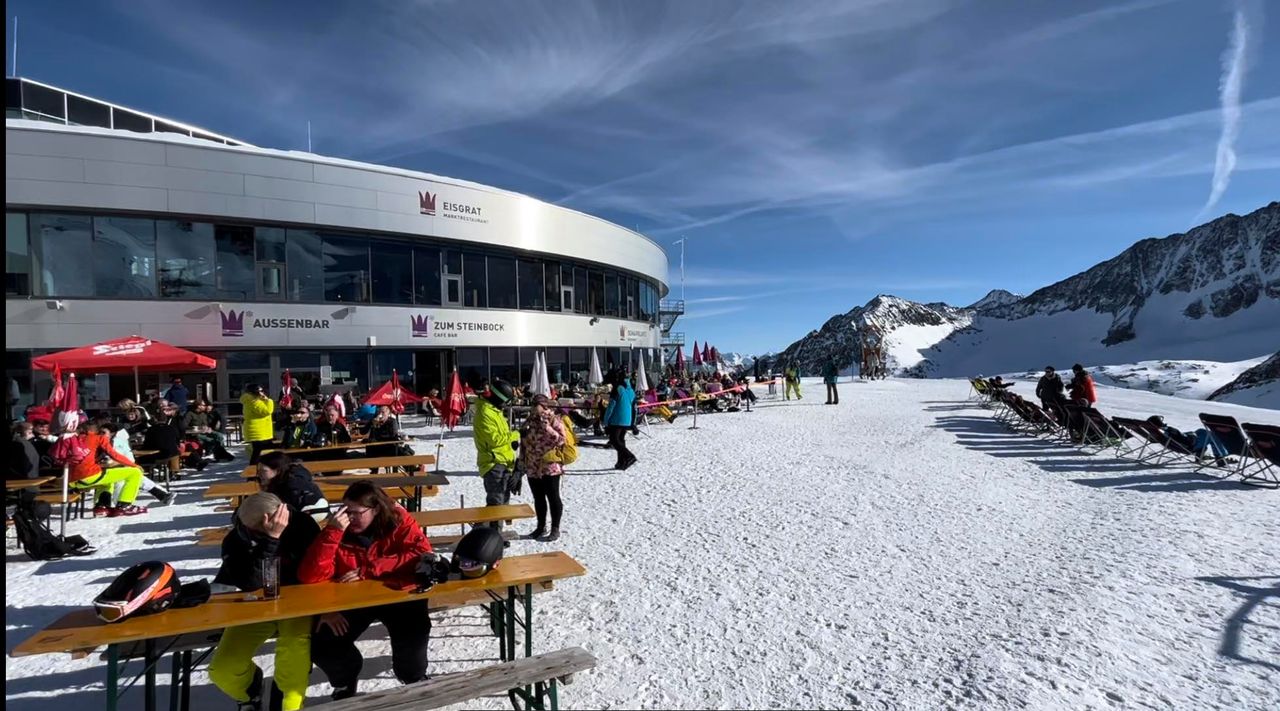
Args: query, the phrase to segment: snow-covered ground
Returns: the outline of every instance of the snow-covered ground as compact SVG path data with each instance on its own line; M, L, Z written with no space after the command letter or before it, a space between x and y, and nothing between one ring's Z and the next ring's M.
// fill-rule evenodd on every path
M561 695L566 708L772 707L1121 709L1126 708L1269 710L1280 706L1280 494L1196 476L1185 468L1153 468L1080 452L1005 431L982 409L965 403L968 383L952 380L889 380L841 385L841 406L824 407L820 385L806 383L803 401L766 400L752 413L723 414L654 427L632 445L641 463L624 473L610 471L611 452L586 447L565 484L565 536L556 544L583 562L589 573L536 598L537 651L581 644L601 660ZM193 547L191 531L227 520L197 493L211 481L230 479L242 461L181 483L183 502L137 518L73 522L70 527L101 547L94 557L36 564L10 548L6 560L6 648L97 593L125 565L151 557L173 561L185 578L213 575L216 549ZM6 700L12 710L102 704L103 668L96 658L75 661L61 655L6 660ZM1242 420L1280 424L1280 413L1103 386L1099 406L1108 413L1145 416L1157 412L1188 429L1202 410L1229 413ZM432 673L474 667L497 653L473 609L440 615L431 641ZM433 507L482 500L468 439L447 439L442 463L452 481ZM364 690L391 686L386 634L375 627L361 645L367 658ZM195 680L193 707L218 710L229 706L201 673ZM317 670L308 706L322 706L329 688ZM520 540L511 554L547 549L550 545ZM505 699L490 699L470 706L506 708Z

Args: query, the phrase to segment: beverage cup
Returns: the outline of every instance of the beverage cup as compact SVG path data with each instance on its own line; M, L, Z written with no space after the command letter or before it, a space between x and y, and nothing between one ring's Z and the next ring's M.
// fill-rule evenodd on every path
M272 557L262 561L262 571L263 599L272 600L279 597L279 557Z

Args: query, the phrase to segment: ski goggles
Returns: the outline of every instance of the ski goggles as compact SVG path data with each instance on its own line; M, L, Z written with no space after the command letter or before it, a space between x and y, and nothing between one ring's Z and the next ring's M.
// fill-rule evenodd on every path
M458 571L463 578L473 579L482 577L489 572L490 566L484 563L466 558L459 558L457 562Z

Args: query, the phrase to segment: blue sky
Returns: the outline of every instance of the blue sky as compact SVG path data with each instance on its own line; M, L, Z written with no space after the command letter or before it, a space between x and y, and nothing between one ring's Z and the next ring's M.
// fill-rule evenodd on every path
M829 318L880 293L965 305L995 286L1025 293L1083 270L1145 237L1164 236L1225 212L1248 213L1280 195L1280 4L1266 0L1143 0L1120 2L1028 0L880 0L805 2L450 2L41 2L18 0L5 6L20 18L18 70L22 75L190 122L263 146L304 149L309 119L316 152L435 172L516 190L637 228L669 248L673 296L680 296L678 239L687 237L684 333L727 350L759 352L781 348Z

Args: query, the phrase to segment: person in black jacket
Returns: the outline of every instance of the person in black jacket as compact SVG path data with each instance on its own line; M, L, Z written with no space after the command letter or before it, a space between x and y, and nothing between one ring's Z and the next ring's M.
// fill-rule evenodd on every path
M209 665L208 673L213 683L245 709L260 709L264 674L253 662L254 655L267 639L276 637L275 676L270 695L269 709L300 708L305 697L311 666L310 654L312 618L302 617L229 627L223 633ZM258 493L246 498L237 510L232 529L222 542L222 564L214 581L215 586L227 586L244 591L254 591L263 587L263 570L269 564L278 565L278 585L298 585L298 567L310 545L319 536L319 526L313 519L292 509L272 493Z
M33 444L34 434L33 426L28 422L18 422L13 424L9 453L9 462L6 480L34 479L39 475L40 465L40 457Z
M302 463L295 461L288 455L278 451L274 451L263 455L258 463L257 475L259 487L263 492L272 493L294 509L306 513L327 513L328 503L310 473Z
M1050 412L1056 412L1065 396L1065 385L1053 366L1046 366L1044 374L1038 381L1036 389L1036 395L1041 401L1043 408Z
M389 406L383 405L378 407L375 415L369 424L369 434L366 441L370 443L366 448L366 457L390 457L397 456L402 438L398 422ZM377 474L377 468L372 468L371 472ZM374 445L373 442L388 443Z

